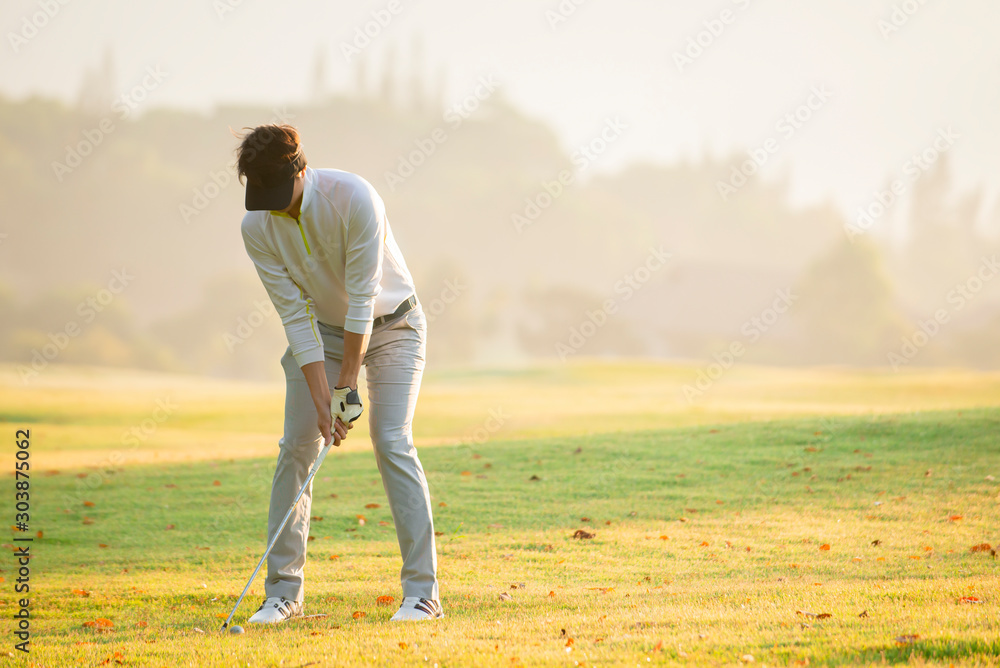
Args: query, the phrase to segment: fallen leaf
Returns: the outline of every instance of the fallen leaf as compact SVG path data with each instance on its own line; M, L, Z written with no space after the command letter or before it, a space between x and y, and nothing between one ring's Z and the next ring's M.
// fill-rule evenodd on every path
M662 540L669 540L669 536L665 534L661 534L659 538Z
M700 546L705 547L709 546L710 545L709 542L705 541L704 541L700 543Z
M472 472L467 470L466 471L462 471L461 474L463 476L471 476L472 474Z
M309 519L312 521L316 521L319 522L324 520L324 517L320 516L313 516Z
M86 525L90 525L95 523L95 521L91 518L85 516L82 521L82 524Z
M441 531L434 531L434 535L436 536L440 536L445 534L445 532Z
M830 544L823 544L818 548L822 551L829 551L832 549L831 548Z
M507 591L501 593L498 597L500 601L508 601L513 599L512 594L511 596Z
M99 543L97 547L104 548L110 547L108 545L103 543Z
M175 525L171 524L165 527L165 530L173 530L176 528Z
M214 480L212 484L214 486L221 486L222 482L218 480Z
M86 507L94 507L95 505L95 503L90 501L84 501L83 504Z
M972 547L970 551L974 553L979 552L989 552L992 548L990 544L986 543L983 543Z
M950 515L948 519L953 522L962 520L964 516L960 515Z
M539 481L542 479L537 476L538 475L533 475L527 480L532 481Z
M589 522L592 520L588 517L581 517L580 520L582 522Z
M148 622L144 621L138 621L136 625L140 628L144 628L148 627Z
M400 649L404 650L408 647L407 643L400 641L398 644L400 648Z
M976 597L970 597L963 597L959 599L959 603L966 603L975 604L982 603L982 600Z
M445 507L448 505L444 502L441 502L437 505L440 507Z
M579 529L573 534L572 538L577 539L591 539L595 537L595 533L588 532L582 529Z
M352 613L352 617L355 619L359 619L365 617L366 613L362 611L356 611Z
M335 560L339 558L339 555L335 554L331 555L330 554L329 560Z
M553 589L552 591L549 592L548 596L551 597L555 597L556 595L556 594Z
M90 596L90 592L85 590L79 589L76 589L72 590L73 595L74 594L83 597L88 597Z
M39 530L36 534L36 537L40 539L43 538L43 531Z
M365 505L365 508L370 509L380 508L380 504L376 503L369 503Z
M880 546L882 543L882 541L877 539L875 541L874 539L871 543L872 546Z
M902 635L895 638L895 642L901 645L912 644L920 637L919 634L910 634L906 635Z
M114 624L109 619L103 618L99 618L92 621L84 622L83 626L95 628L100 629L109 629L114 627Z
M865 610L858 614L859 619L860 618L865 618L869 617L867 610Z
M377 605L382 606L388 606L392 605L395 600L393 596L389 595L385 595L377 597Z

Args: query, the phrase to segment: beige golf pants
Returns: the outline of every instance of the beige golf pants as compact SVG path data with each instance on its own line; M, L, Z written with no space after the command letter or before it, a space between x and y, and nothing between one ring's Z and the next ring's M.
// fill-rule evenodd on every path
M426 318L419 304L403 316L374 328L364 360L369 396L365 404L375 456L395 526L402 559L401 580L403 596L438 599L437 562L431 503L426 477L413 442L411 427L425 362ZM324 443L317 424L318 416L304 375L288 348L281 361L286 377L285 421L270 498L268 536L269 542L303 484ZM310 521L312 486L311 482L268 558L266 596L302 601L304 596L304 570ZM325 370L331 390L338 380L343 353L343 330L319 323L325 351ZM336 480L336 455L332 452L323 469Z

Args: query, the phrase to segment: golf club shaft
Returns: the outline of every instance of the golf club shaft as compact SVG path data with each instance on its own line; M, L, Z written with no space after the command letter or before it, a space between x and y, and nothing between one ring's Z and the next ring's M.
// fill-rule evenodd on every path
M242 601L246 595L253 581L259 572L271 550L275 544L305 491L322 464L332 444L324 445L318 456L302 487L299 491L287 513L271 539L263 555L231 612L223 625L222 630L227 628Z

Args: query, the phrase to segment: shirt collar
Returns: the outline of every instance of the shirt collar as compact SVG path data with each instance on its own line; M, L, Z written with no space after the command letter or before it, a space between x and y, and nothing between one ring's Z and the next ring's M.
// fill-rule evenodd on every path
M312 168L307 166L305 169L304 186L301 205L300 206L300 218L305 212L312 199L312 195L315 188L315 174ZM270 211L270 215L291 218L288 214L277 211Z

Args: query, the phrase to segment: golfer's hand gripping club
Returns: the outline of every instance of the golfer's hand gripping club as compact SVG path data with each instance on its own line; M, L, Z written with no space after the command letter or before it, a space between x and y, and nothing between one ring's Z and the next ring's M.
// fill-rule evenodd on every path
M346 386L334 388L331 399L331 414L335 421L338 419L348 428L352 427L354 421L358 419L363 411L363 405L357 390Z

